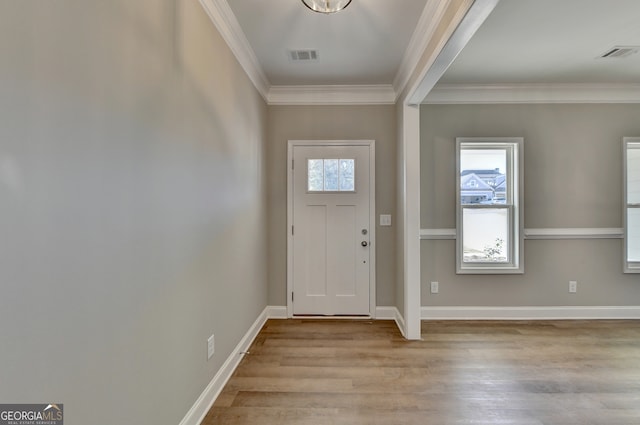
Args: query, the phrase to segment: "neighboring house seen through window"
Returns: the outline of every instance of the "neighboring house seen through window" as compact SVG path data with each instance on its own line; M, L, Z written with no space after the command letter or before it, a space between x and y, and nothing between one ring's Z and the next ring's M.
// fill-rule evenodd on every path
M497 138L493 139L457 138L457 273L523 273L522 254L522 169L521 165L523 138Z

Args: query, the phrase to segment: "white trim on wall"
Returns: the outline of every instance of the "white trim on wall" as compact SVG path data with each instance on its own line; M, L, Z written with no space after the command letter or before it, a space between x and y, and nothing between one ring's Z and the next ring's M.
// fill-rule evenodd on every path
M287 307L285 306L268 306L267 305L266 310L267 319L286 319L288 318L287 311Z
M640 306L560 306L502 307L457 306L447 307L440 307L422 306L421 311L421 320L595 320L618 319L640 319Z
M621 239L623 236L623 228L541 228L539 229L525 229L525 238L528 239L610 239Z
M485 85L471 84L437 84L424 101L425 104L471 104L556 103L640 103L640 84L504 84L500 85L490 84Z
M316 86L303 85L299 86L273 86L268 90L267 101L269 105L367 105L394 104L396 99L396 93L391 85L330 85Z
M457 236L457 232L455 228L450 229L448 228L441 229L420 229L420 239L425 240L455 240Z
M529 229L524 229L524 233L525 239L538 240L554 240L591 239L623 239L623 228L531 228ZM456 229L442 228L444 229L420 229L420 239L425 240L455 240L457 236Z
M398 231L402 232L404 258L402 266L404 271L404 309L402 313L404 320L402 330L404 337L411 340L418 340L421 336L420 322L421 276L421 253L419 236L420 220L420 112L419 108L404 104L402 108L403 126L401 142L402 161L404 165L401 177L403 181L401 198L403 202L401 212L403 216L403 228Z
M202 6L213 23L256 88L266 101L270 84L256 56L236 18L226 0L199 0Z

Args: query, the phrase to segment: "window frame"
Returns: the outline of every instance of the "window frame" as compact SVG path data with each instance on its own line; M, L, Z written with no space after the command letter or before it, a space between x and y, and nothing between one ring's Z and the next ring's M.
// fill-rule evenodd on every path
M499 137L493 138L457 137L456 143L456 274L524 274L524 223L523 192L524 171L523 162L524 139L520 137ZM507 160L505 177L507 190L505 204L461 204L461 154L464 149L493 149L507 150ZM463 217L464 209L506 209L508 213L508 262L465 262L463 245L464 235Z
M628 213L630 209L640 209L640 203L629 204L628 199L628 153L630 149L636 149L640 150L640 137L623 137L623 206L622 210L623 220L623 250L624 254L623 259L623 269L624 273L640 273L640 261L629 261L629 250L628 248L629 236Z

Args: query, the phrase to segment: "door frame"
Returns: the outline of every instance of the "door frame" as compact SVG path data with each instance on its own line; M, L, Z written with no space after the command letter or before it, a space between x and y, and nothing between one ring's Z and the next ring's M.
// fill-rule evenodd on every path
M370 297L369 317L375 318L376 304L376 259L377 247L376 243L375 176L375 140L288 140L287 169L287 292L287 318L293 318L293 305L292 301L293 289L293 237L292 233L293 219L293 152L295 146L316 146L320 147L343 146L368 146L370 154L369 173L369 237L371 253L369 261L369 293ZM336 318L334 315L329 318Z

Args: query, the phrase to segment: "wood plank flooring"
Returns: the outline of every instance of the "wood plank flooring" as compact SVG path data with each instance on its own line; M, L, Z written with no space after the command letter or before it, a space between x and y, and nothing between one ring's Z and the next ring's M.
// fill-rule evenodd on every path
M423 322L422 341L405 341L392 321L300 320L269 320L239 367L204 420L202 425L414 425L640 425L640 321L467 322Z

